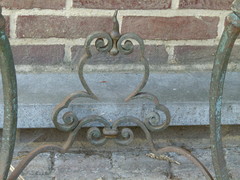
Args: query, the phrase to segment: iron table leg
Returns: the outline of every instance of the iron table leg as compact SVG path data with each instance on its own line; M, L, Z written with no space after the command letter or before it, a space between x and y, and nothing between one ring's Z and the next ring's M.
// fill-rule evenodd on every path
M5 23L4 16L0 15L0 66L1 70L3 87L4 103L4 121L1 147L0 162L0 180L5 180L7 177L12 159L14 148L16 135L17 121L17 88L15 68L11 50L9 42L4 30L5 28ZM1 9L0 13L1 14Z
M236 0L233 4L234 13L230 14L226 19L224 32L223 32L217 51L214 63L210 87L210 95L209 99L210 105L210 130L211 136L210 134L212 154L212 158L217 180L228 180L229 176L228 171L226 167L226 162L224 157L224 153L222 145L221 128L221 115L222 97L225 77L228 63L231 52L235 41L239 34L240 30L240 16L238 16L237 9L239 9L240 0Z

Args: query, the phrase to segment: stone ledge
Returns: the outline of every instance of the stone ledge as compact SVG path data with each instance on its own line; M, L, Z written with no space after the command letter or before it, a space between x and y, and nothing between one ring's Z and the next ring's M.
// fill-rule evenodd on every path
M209 108L208 99L208 95L210 80L210 72L199 72L195 73L173 74L160 74L155 73L150 75L149 80L143 91L151 93L157 96L162 104L168 107L172 116L172 120L171 125L204 125L209 124L208 112ZM83 89L79 81L77 74L58 74L44 73L42 74L17 74L19 103L18 128L50 128L54 126L51 120L52 109L58 104L69 94ZM142 100L136 102L132 101L128 103L124 103L124 99L138 84L141 80L142 74L114 73L101 73L99 74L91 73L86 75L86 79L89 83L89 85L96 94L100 98L101 102L97 102L92 100L83 99L83 101L76 101L70 108L79 110L77 114L79 118L94 114L102 116L109 120L114 120L122 116L129 115L138 117L143 119L146 113L152 109L153 105L147 101ZM239 119L240 115L240 91L240 83L236 82L240 74L239 72L228 72L226 80L224 93L223 118L223 124L228 124L232 125L240 123ZM3 99L0 95L0 114L3 114ZM3 119L3 115L0 118L0 127L2 127ZM0 92L2 95L2 87L0 87Z

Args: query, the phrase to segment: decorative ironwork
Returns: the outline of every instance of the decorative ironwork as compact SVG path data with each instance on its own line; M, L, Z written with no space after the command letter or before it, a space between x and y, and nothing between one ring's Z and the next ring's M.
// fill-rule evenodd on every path
M115 56L119 53L127 54L131 54L134 49L133 42L132 44L131 39L137 41L140 47L141 55L140 61L144 67L144 75L142 80L133 92L127 97L125 99L126 102L139 98L147 98L155 104L156 110L160 111L164 113L166 117L163 124L159 124L160 120L160 116L157 112L153 112L147 115L144 121L144 125L151 131L158 131L163 130L169 126L170 120L170 113L167 107L159 103L159 101L157 97L149 93L141 92L147 82L149 75L149 66L148 62L144 56L144 43L142 39L137 35L133 33L128 33L120 36L119 29L119 25L117 19L117 10L113 17L113 31L109 34L105 32L96 32L88 36L85 42L84 49L85 50L84 54L80 60L78 67L78 72L79 78L86 92L82 91L74 93L69 96L60 104L54 109L52 119L57 129L68 132L79 128L82 126L92 122L98 122L102 124L105 128L103 129L102 136L108 137L120 135L119 134L118 126L125 122L131 122L138 125L142 123L141 120L134 117L124 117L117 120L111 125L109 121L99 116L92 116L83 118L82 120L78 120L77 116L72 112L66 112L62 117L64 124L58 123L58 115L63 109L68 107L73 100L84 97L89 98L94 100L98 100L98 98L89 87L84 77L83 70L84 66L88 60L92 55L90 46L93 41L95 41L95 46L98 51L103 52L107 52L111 55ZM104 138L98 141L92 139L96 138L100 138L101 131L97 128L91 128L88 132L88 138L92 144L102 144L106 142L107 138ZM116 140L116 143L121 144L129 144L132 140L133 132L129 129L123 129L121 133L122 138L126 138L129 136L128 140L120 141L122 140Z
M119 128L124 122L130 122L141 128L145 135L151 149L153 153L158 154L169 152L175 152L184 156L194 163L202 172L205 175L206 179L213 179L211 175L201 162L190 153L182 148L175 147L157 148L152 139L150 132L158 132L164 130L169 126L171 118L170 113L167 107L159 103L158 98L152 94L145 92L141 92L147 82L149 75L149 66L148 62L144 56L144 44L142 39L137 35L133 33L129 33L121 35L119 32L119 25L117 19L117 10L113 17L114 26L113 27L113 31L109 34L105 32L95 32L87 37L84 47L85 51L84 54L80 60L78 67L78 72L79 78L83 86L86 91L82 91L76 92L68 96L54 109L52 118L53 122L57 129L70 133L66 142L62 147L54 145L45 145L38 148L27 155L15 169L8 179L12 180L16 179L31 160L39 154L45 152L54 152L65 153L72 145L77 135L84 125L86 125L92 122L99 122L103 127L102 131L97 127L90 127L87 133L87 138L89 142L95 145L103 145L110 139L115 141L118 145L127 145L133 141L134 137L134 132L129 128ZM71 111L65 113L62 117L63 123L58 122L60 112L68 107L72 101L78 98L89 98L94 100L98 100L98 98L89 87L83 75L83 69L86 62L92 55L90 47L91 43L95 40L95 47L100 52L105 52L115 56L120 53L127 55L132 53L134 49L133 44L131 40L134 40L139 43L141 56L140 61L144 67L144 75L142 80L133 92L125 98L125 103L136 99L143 98L150 100L155 104L156 111L148 114L143 121L135 117L130 116L119 118L111 124L108 120L103 117L95 115L88 116L79 120L75 113ZM165 119L161 125L160 116L157 111L162 111L165 115Z

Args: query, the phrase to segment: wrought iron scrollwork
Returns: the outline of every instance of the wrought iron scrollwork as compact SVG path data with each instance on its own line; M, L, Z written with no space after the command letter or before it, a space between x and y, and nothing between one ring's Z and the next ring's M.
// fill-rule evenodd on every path
M200 161L197 160L192 154L181 148L173 147L157 148L152 139L151 132L158 132L164 130L169 126L171 119L170 112L167 107L161 104L156 96L145 92L141 92L148 80L149 76L149 66L148 62L144 56L144 42L139 36L133 33L129 33L121 35L119 32L119 25L117 19L117 11L116 11L113 18L114 25L113 27L113 31L109 34L105 32L96 32L88 36L85 43L84 48L85 51L79 62L78 71L79 78L85 90L83 91L76 92L68 96L54 109L53 113L52 120L56 128L62 131L69 132L68 139L62 147L54 145L45 145L40 147L26 156L16 168L14 172L10 175L9 180L15 180L32 159L40 153L47 152L54 152L65 153L72 145L77 135L82 128L87 125L94 122L101 124L101 127L90 127L87 132L87 138L90 143L96 145L103 145L109 140L113 140L120 145L129 145L134 139L134 132L130 128L122 127L121 125L127 122L136 125L143 131L151 149L156 154L168 152L175 152L186 157L196 165L203 173L207 179L213 179L211 175ZM95 115L91 115L80 119L71 111L66 112L63 116L59 117L61 113L60 112L68 107L73 100L80 98L89 98L94 100L98 100L98 98L89 87L84 77L83 70L84 66L92 54L90 46L94 41L96 49L100 52L104 52L114 56L120 53L127 55L132 53L135 49L131 40L135 40L140 47L140 55L141 53L140 61L144 67L144 75L142 80L136 88L125 99L125 103L138 99L147 99L155 104L155 110L145 116L144 121L136 117L128 116L122 117L110 123L108 120L101 116ZM166 117L162 121L159 111ZM58 120L62 118L62 124Z
M87 61L92 55L90 47L92 42L95 40L95 45L96 49L100 52L109 52L109 54L115 56L119 53L123 53L123 54L127 55L132 53L134 49L133 43L132 43L131 39L137 41L140 47L141 56L140 61L143 64L144 68L144 74L143 78L141 82L136 88L125 100L125 101L129 101L131 97L135 96L135 95L141 91L146 84L148 80L149 74L149 66L148 62L144 56L144 43L142 39L136 34L132 33L128 33L123 35L120 35L119 30L119 25L117 19L117 11L116 11L113 18L114 25L113 27L113 31L109 34L105 32L96 32L88 36L85 42L84 48L85 50L84 54L80 60L78 67L78 74L82 85L89 95L92 95L92 98L97 99L98 99L96 96L89 87L84 77L83 72L84 65L85 65Z

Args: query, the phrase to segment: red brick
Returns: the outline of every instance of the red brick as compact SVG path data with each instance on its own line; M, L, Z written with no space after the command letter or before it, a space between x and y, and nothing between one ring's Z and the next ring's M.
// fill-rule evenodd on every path
M232 50L231 57L230 55L230 60L228 61L232 62L239 63L240 59L239 56L240 58L240 50L239 52L240 46L239 45L235 45Z
M233 0L201 0L180 0L180 5L179 5L181 9L206 9L223 10L229 10L233 1Z
M91 32L103 30L104 31L110 31L112 28L112 17L77 17L73 16L68 18L61 16L20 16L17 20L17 37L22 38L48 38L52 37L61 38L83 38L90 34Z
M124 17L122 26L123 32L134 32L140 35L144 39L150 39L173 40L189 40L193 39L197 40L210 39L216 38L217 34L217 29L219 18L217 17L200 17L198 18L189 16L187 17L139 17L131 16L129 17Z
M2 0L0 3L2 7L4 7L10 9L30 9L34 8L47 9L63 9L65 6L65 0Z
M216 46L178 46L176 47L175 47L174 51L176 59L179 64L197 64L206 63L204 62L212 63L214 59L214 57L216 50Z
M171 0L146 0L105 0L99 1L101 0L90 0L92 1L86 0L73 0L73 7L77 8L81 8L100 9L167 9L171 7Z
M8 36L10 35L10 20L9 16L4 16L4 17L6 21L5 27L5 31Z
M9 16L4 16L4 19L1 19L0 22L0 26L1 28L5 27L5 31L8 36L9 36L10 32L10 20Z
M90 58L88 64L96 65L103 64L127 64L138 63L139 61L140 54L140 50L139 46L135 46L134 49L135 49L133 53L129 55L118 54L117 56L110 56L109 54L103 53L97 53L96 48L92 48L92 53L93 55L91 59ZM166 51L165 46L148 45L146 46L145 47L145 57L149 62L150 65L153 65L166 64L168 59L168 54ZM83 47L81 46L74 46L72 49L72 59L76 61L78 61L83 54ZM78 53L77 55L75 54ZM77 63L79 62L74 62Z
M62 63L64 58L64 45L23 45L19 46L12 46L13 55L15 63L15 64L30 65L54 65Z
M196 64L213 63L217 49L217 46L176 46L174 51L177 62L180 64L186 65L187 64ZM230 59L230 61L239 62L240 52L239 50L240 46L234 46Z

